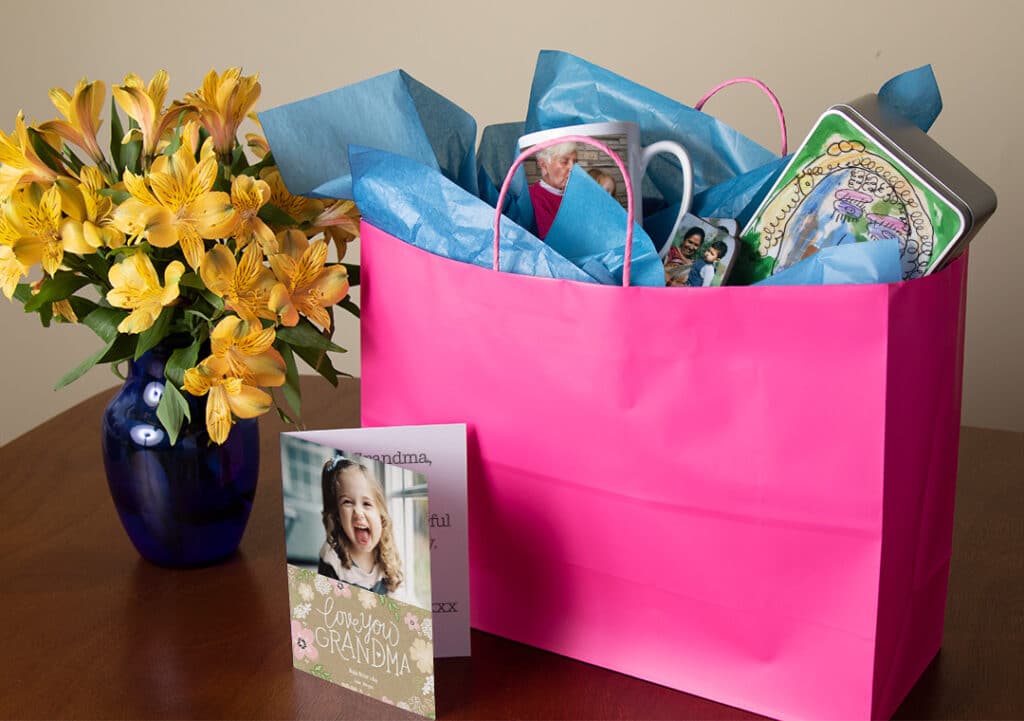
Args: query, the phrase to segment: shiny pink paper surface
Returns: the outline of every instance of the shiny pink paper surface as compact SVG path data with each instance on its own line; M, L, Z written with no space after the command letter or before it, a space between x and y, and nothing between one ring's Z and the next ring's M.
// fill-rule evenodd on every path
M604 286L502 273L430 255L364 223L362 230L362 420L364 425L467 422L470 435L469 516L472 624L477 628L721 702L779 718L884 718L891 715L940 646L950 552L959 427L966 259L931 277L888 285L690 289Z

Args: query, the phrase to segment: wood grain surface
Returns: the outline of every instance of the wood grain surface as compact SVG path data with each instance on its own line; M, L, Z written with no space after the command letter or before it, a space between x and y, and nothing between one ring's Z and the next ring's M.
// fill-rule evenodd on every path
M113 389L89 399L0 448L0 495L4 520L0 536L0 611L0 717L30 719L198 718L305 719L378 719L415 717L292 669L286 588L278 436L287 427L270 414L261 421L261 475L253 513L239 552L222 565L192 570L165 570L140 559L121 527L106 487L100 449L100 417ZM1024 492L1024 434L965 428L962 436L955 536L944 646L897 713L897 719L1016 719L1024 717L1021 660L1024 650ZM754 715L473 630L473 658L440 660L437 665L439 719L746 719ZM344 378L336 391L319 378L302 378L307 428L358 426L358 381Z

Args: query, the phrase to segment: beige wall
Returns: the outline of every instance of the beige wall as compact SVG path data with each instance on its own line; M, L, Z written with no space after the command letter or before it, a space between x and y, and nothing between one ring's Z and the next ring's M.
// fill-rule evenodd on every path
M665 94L692 103L711 85L735 75L756 75L773 87L787 109L793 144L797 145L824 107L876 90L888 76L932 62L946 105L931 135L996 189L1002 207L974 243L971 260L963 418L968 424L1024 430L1024 330L1017 317L1024 300L1020 239L1013 213L1021 197L1024 148L1014 133L1022 110L1020 73L1024 70L1024 46L1019 37L1024 5L1008 1L905 3L866 1L847 6L804 2L766 2L564 3L523 1L503 4L480 2L227 2L184 0L168 3L97 0L87 3L29 3L4 0L3 73L0 83L0 127L10 132L19 107L35 122L54 117L46 92L51 86L71 87L82 76L114 83L130 70L148 79L160 67L170 71L174 97L197 87L206 70L236 65L262 76L262 110L401 67L474 113L480 125L523 118L538 49L564 49L619 72ZM42 330L35 317L0 299L2 350L0 443L5 443L54 414L117 381L106 368L97 368L68 388L54 393L54 381L99 346L89 330L65 326ZM778 143L772 112L752 88L740 86L710 103L708 109L773 149ZM339 315L338 341L353 351L338 365L358 375L358 330L355 319ZM631 38L622 34L626 25L644 29Z

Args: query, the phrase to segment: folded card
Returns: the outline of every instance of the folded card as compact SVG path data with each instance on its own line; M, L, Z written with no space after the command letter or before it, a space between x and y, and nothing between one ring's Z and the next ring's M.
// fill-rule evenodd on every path
M293 661L294 667L349 689L433 718L435 714L433 658L469 655L469 607L466 508L466 429L462 424L432 426L346 429L281 434L281 449L284 511Z

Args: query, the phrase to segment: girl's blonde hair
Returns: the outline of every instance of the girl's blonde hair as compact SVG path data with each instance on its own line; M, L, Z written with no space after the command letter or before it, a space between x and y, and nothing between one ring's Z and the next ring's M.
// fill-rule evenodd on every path
M322 517L328 544L334 549L345 568L351 568L352 562L348 549L348 541L341 524L338 497L338 487L343 472L350 469L360 472L367 478L373 489L374 500L379 508L382 528L380 541L375 550L375 559L383 569L385 586L388 592L393 592L403 582L403 574L399 557L393 535L393 524L388 510L383 488L380 483L368 468L357 462L339 456L324 465L322 475L323 508Z

